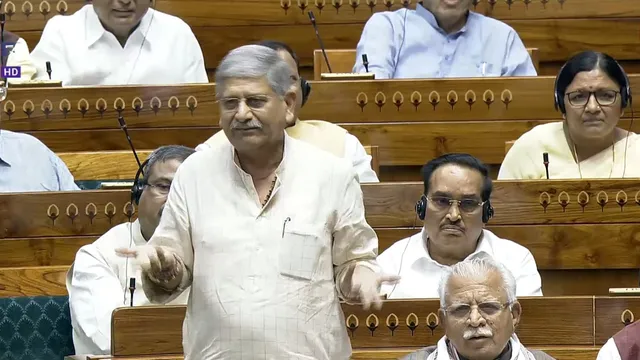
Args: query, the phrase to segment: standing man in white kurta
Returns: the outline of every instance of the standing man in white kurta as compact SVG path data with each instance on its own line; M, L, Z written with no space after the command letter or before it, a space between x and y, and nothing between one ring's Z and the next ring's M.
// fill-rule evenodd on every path
M51 79L62 81L63 86L84 85L175 84L208 82L203 56L200 46L189 25L179 18L151 9L152 0L93 0L91 4L86 5L72 15L56 15L47 22L39 42L31 54L37 69L36 79L50 79L45 67L48 60L51 64Z
M136 257L143 269L143 288L148 298L157 302L167 302L191 285L189 301L183 331L184 359L295 359L348 360L352 354L339 299L361 301L366 309L372 302L380 307L381 299L378 293L381 283L397 281L397 277L381 275L376 262L378 241L375 233L365 220L362 193L351 162L287 136L284 128L295 121L296 94L290 68L273 49L257 45L247 45L231 51L218 66L215 81L221 117L220 124L229 140L194 154L180 167L175 177L159 227L148 244L131 249L119 249L119 255Z

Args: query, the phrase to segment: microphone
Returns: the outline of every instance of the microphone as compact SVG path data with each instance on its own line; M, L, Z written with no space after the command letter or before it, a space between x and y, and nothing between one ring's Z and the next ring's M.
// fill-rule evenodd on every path
M362 58L364 67L365 67L365 71L368 73L369 72L369 68L368 65L369 65L367 56L366 54L362 54Z
M546 179L549 179L549 157L547 152L546 152L544 153L543 154L543 162L545 167L546 173Z
M119 115L118 120L120 127L124 132L126 136L128 143L129 144L137 163L139 168L143 167L142 166L137 154L137 153L131 139L129 135L126 123L123 117ZM144 173L141 174L144 176Z
M313 25L317 39L321 48L327 67L330 73L332 73L332 70L326 53L324 45L319 34L316 22L315 16L314 16L312 11L309 11L308 14L309 17L312 25Z
M130 298L130 306L133 307L133 295L134 295L136 279L133 277L132 276L129 280L129 288L131 297Z
M48 74L49 80L53 79L52 78L51 75L52 71L51 67L51 63L52 62L48 61L46 63L46 71Z

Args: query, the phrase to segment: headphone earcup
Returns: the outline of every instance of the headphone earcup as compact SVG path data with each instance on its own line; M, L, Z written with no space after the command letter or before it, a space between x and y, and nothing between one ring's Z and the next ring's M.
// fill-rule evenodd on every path
M140 200L144 187L140 182L138 182L132 187L131 191L131 195L132 201L134 204L139 205Z
M311 86L305 79L301 77L300 79L301 83L302 99L302 106L304 106L308 99L311 91Z
M426 196L422 195L420 199L417 202L415 207L416 213L419 219L421 220L425 220L426 214Z
M483 206L482 220L485 224L489 222L489 221L494 215L494 210L489 200L487 200Z

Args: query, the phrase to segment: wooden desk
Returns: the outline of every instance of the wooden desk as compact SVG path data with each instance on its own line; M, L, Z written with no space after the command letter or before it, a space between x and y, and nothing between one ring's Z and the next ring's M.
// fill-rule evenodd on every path
M341 125L357 137L364 145L378 146L380 168L422 165L430 159L448 152L466 152L478 157L488 164L500 164L505 154L504 142L516 139L536 125L562 119L553 106L554 77L504 78L374 81L313 82L313 95L300 114L302 119L320 119ZM215 84L199 85L41 89L13 89L2 106L4 129L32 133L56 152L129 150L129 146L117 120L119 114L125 118L136 149L154 149L162 145L177 144L195 147L218 131L218 108L214 100ZM632 88L636 89L640 76L631 75ZM640 114L640 102L634 102L634 111ZM630 123L626 117L619 125L627 128ZM640 130L640 123L636 122L634 130ZM625 117L632 113L626 110Z
M492 201L496 214L487 227L499 236L513 240L526 247L532 252L543 279L543 290L546 295L606 295L610 287L637 287L640 258L636 252L638 233L637 220L640 216L640 207L635 200L640 198L640 182L632 179L621 180L521 181L495 181ZM60 293L66 292L63 281L58 284L47 268L30 268L39 265L62 265L55 272L63 272L66 265L71 263L79 247L92 241L116 224L135 219L135 212L131 208L129 191L125 190L57 193L0 194L0 237L11 241L0 241L0 252L11 255L0 260L0 283L20 284L22 279L28 279L30 286L24 289L11 286L0 292L0 296ZM381 183L362 185L367 220L378 233L380 253L397 241L420 231L413 206L422 192L423 183Z
M517 330L519 338L528 348L546 351L560 360L569 359L592 359L607 339L624 326L620 321L618 312L606 311L600 315L599 302L609 304L609 308L624 307L631 301L640 305L639 298L566 297L562 298L520 298L523 309L522 321ZM353 359L386 359L395 358L425 346L433 345L444 333L437 314L439 299L427 300L404 300L386 301L381 311L364 312L359 305L343 305L347 328L354 351ZM115 357L166 355L178 355L182 353L182 323L186 309L181 306L149 306L147 307L123 308L114 311L112 319L112 350ZM157 325L162 320L162 326Z

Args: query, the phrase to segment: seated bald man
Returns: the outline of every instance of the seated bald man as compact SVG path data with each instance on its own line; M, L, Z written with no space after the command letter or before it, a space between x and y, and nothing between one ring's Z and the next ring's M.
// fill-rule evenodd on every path
M512 273L503 265L490 258L465 260L456 264L444 272L439 285L440 306L439 315L445 330L445 334L436 345L422 349L403 358L402 360L552 360L554 359L542 351L530 351L520 342L515 332L521 318L522 308L516 297L516 281Z
M115 249L121 247L128 247L145 244L151 237L159 223L175 173L184 160L196 151L183 146L172 145L160 147L152 153L143 168L141 181L142 192L132 192L132 201L138 205L138 219L131 223L129 222L115 226L93 243L84 246L79 250L66 278L66 285L68 293L73 330L73 338L76 355L102 355L111 353L111 317L114 309L131 305L131 295L128 289L131 276L136 279L137 287L141 288L141 270L132 261L116 256ZM134 292L133 306L150 305L143 290ZM186 304L189 292L185 291L171 304Z

